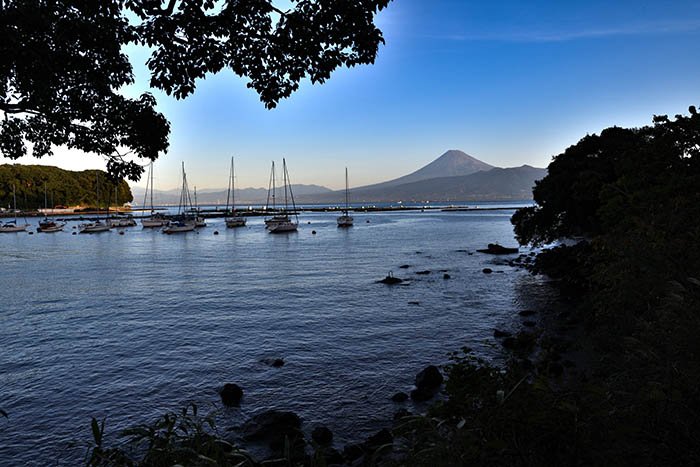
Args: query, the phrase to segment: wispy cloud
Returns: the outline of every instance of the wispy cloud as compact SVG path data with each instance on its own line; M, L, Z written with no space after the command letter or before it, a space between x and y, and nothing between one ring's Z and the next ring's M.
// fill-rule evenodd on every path
M438 35L429 35L429 38L456 41L489 41L512 42L560 42L584 39L593 39L620 36L635 36L689 33L700 31L700 20L687 21L644 23L605 28L597 28L561 31L550 30L546 31L497 31L485 33L448 34Z

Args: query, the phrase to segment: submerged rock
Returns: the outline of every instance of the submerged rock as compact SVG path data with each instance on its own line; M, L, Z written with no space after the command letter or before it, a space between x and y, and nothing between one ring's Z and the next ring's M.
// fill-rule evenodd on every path
M409 397L407 393L402 392L398 392L391 397L392 402L401 403L407 401Z
M398 284L403 282L403 280L399 278L393 276L393 272L392 274L391 272L383 279L376 282L391 285Z
M245 439L250 440L265 440L270 442L274 442L279 440L284 441L285 436L292 438L300 436L301 420L294 412L284 411L270 410L259 414L246 421L242 428L242 433Z
M320 425L315 427L312 431L311 436L313 441L320 445L324 446L332 444L333 439L333 434L331 430L325 426Z
M512 248L504 247L496 243L497 244L488 244L486 249L478 249L475 251L482 253L497 255L519 253L519 248Z
M490 274L494 271L490 268L485 268L481 271L485 274Z
M234 383L227 383L220 389L219 393L223 404L230 407L240 407L240 402L243 396L243 391L241 387Z
M399 266L400 269L406 269L410 268L410 265L406 264Z
M431 273L431 271L427 270L423 270L425 271L419 271L415 272L415 274L420 275L427 275Z
M443 279L445 279L446 280L451 278L450 274L446 273L443 274Z
M426 401L432 398L438 391L444 379L439 369L435 365L430 365L416 375L415 381L416 389L412 390L410 395L411 399L418 402Z

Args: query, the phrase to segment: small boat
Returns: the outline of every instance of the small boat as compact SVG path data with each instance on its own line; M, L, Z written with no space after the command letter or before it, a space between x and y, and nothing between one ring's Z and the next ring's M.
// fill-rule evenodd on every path
M231 165L227 197L226 213L225 222L227 228L231 228L244 227L246 224L246 219L243 217L236 214L235 205L235 192L234 161L232 156L231 161ZM229 210L229 198L231 201L231 207Z
M195 218L194 216L195 224L195 228L200 228L208 226L204 217L200 216L199 205L198 207L196 185L194 188L194 206Z
M337 218L337 223L338 227L352 227L354 221L353 217L349 215L348 190L348 181L347 166L345 172L345 208L342 215Z
M16 193L15 186L13 183L13 210L15 214L15 217L13 221L7 221L0 224L0 233L5 233L20 232L25 231L29 224L18 224L17 218L16 197Z
M149 194L149 187L150 189L150 217L142 219L141 222L143 228L156 228L166 226L169 222L162 213L155 213L153 201L153 162L151 162L149 166L149 174L148 174L146 191L144 195L144 207L146 204L146 200Z
M109 221L105 221L98 219L97 221L81 224L79 226L79 233L84 234L90 234L95 233L108 232L111 227ZM99 171L96 174L96 186L97 208L98 214L100 209L99 206ZM108 216L109 214L109 207L108 209Z
M79 227L79 233L84 234L99 233L109 231L111 227L110 223L101 221L102 220L98 220L90 223L81 224Z
M279 215L274 216L271 223L267 224L267 227L270 233L284 233L297 231L298 227L298 219L292 191L285 159L283 159L283 179L285 198L285 207L283 212ZM294 220L290 219L288 207L290 199L292 204L292 209Z
M45 218L41 221L39 221L39 225L36 232L45 233L53 233L57 232L62 231L66 224L65 223L57 222L52 219L49 219L46 213L48 213L47 200L47 188L45 182L44 186L45 190L45 209L44 207L45 214Z
M195 216L191 214L193 211L187 183L186 175L183 161L182 166L182 173L183 177L182 182L182 186L180 199L178 207L178 215L170 221L168 225L163 228L162 232L166 234L173 234L194 231L196 227L196 221Z
M137 224L132 215L128 215L124 216L119 216L111 218L108 222L111 228L120 228L133 227L137 225Z

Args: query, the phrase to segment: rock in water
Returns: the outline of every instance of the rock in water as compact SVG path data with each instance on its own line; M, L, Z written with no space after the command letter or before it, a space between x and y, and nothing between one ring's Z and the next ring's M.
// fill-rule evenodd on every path
M416 387L411 393L411 399L419 402L431 399L438 391L444 379L439 369L435 365L430 365L416 375L415 383Z
M477 249L476 252L491 254L495 255L510 254L518 253L520 248L514 248L504 247L498 244L488 244L486 249Z
M393 437L392 433L388 429L384 428L372 436L367 439L365 444L370 450L374 450L384 445L393 443Z
M485 268L481 271L485 274L490 274L494 271L490 268Z
M398 392L391 397L392 402L400 403L405 402L409 397L406 393L402 392Z
M243 395L243 391L241 387L234 383L226 383L223 387L219 392L221 399L223 404L230 407L239 407Z
M313 441L322 446L326 446L331 444L333 440L333 434L331 430L324 426L320 425L313 429L311 434Z
M253 417L244 424L242 428L242 433L245 439L252 440L264 440L273 441L279 439L283 440L285 436L292 437L296 437L299 433L301 426L301 420L295 413L286 411L269 410L261 413Z
M390 285L398 284L403 282L403 280L399 278L392 276L394 275L390 272L385 278L377 282L385 284Z

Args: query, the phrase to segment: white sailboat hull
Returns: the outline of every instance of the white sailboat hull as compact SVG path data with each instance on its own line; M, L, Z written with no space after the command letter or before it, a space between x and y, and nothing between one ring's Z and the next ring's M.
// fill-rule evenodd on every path
M270 233L283 233L297 231L298 227L298 223L290 221L285 221L274 224L268 227Z
M28 224L20 224L18 225L14 223L6 223L2 225L0 225L0 233L6 233L21 232L25 231L28 226Z
M126 219L113 219L109 220L109 224L111 228L133 227L137 225L135 221L135 220L128 218Z
M188 221L186 222L173 222L163 229L163 233L168 234L183 233L187 232L194 231L196 227L195 221Z
M162 227L168 225L169 221L165 219L158 219L151 218L149 219L142 219L141 223L143 228L155 228Z
M92 233L99 233L109 231L111 227L108 223L104 223L100 221L96 222L87 224L83 224L79 226L79 233L83 233L87 234Z
M238 216L234 217L226 218L225 221L227 228L245 227L246 223L246 219L243 217Z
M57 232L62 231L65 224L61 223L57 223L52 221L46 221L44 222L40 222L37 231L41 233L53 233Z

